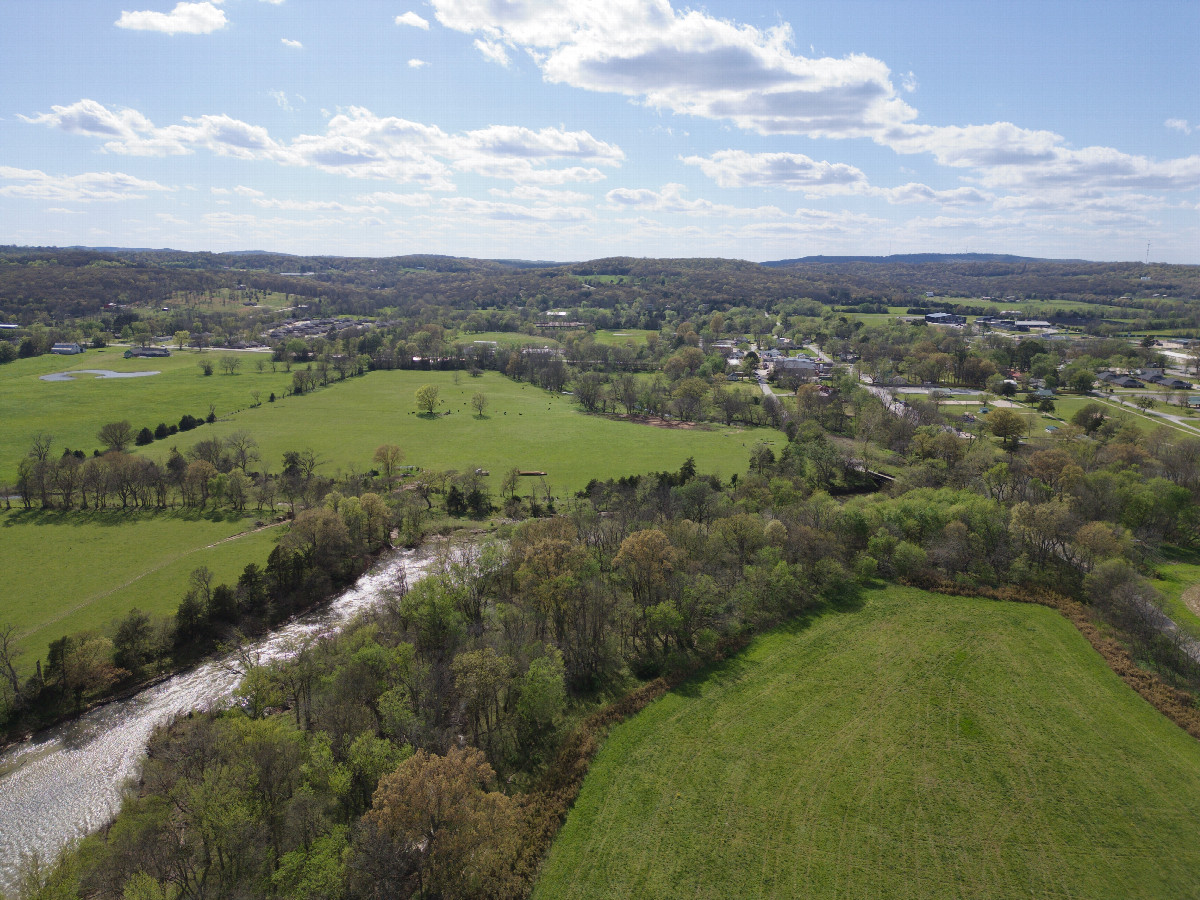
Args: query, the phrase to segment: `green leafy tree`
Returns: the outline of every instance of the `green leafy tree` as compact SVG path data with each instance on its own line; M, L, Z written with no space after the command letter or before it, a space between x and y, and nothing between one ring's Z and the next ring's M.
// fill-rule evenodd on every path
M392 444L385 444L376 448L373 458L380 468L380 473L384 476L385 485L390 489L405 457L404 451L399 446Z
M436 409L438 402L439 389L436 385L426 384L417 389L415 397L418 410L423 414L428 416L432 416Z
M1005 408L995 410L988 416L987 425L991 433L1000 439L1011 450L1015 450L1026 427L1025 419L1013 410Z
M1107 417L1106 409L1098 403L1088 403L1077 411L1072 417L1072 423L1080 427L1088 434L1092 434L1103 425Z
M407 896L473 898L513 895L518 880L512 864L516 856L518 812L514 801L502 793L488 790L496 775L480 750L452 748L442 757L421 750L380 781L369 812L364 817L364 832L356 837L352 879L371 886L372 896Z

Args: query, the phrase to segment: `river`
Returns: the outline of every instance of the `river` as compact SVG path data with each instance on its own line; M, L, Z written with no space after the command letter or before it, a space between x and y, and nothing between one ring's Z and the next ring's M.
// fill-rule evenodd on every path
M152 731L191 710L212 708L228 702L240 679L232 658L213 660L169 678L129 698L104 704L76 719L38 733L34 738L0 753L0 893L14 890L22 855L36 852L42 859L52 859L72 839L105 825L117 812L126 782L137 775ZM282 657L299 637L336 632L358 613L384 598L403 572L410 583L423 573L429 561L407 550L386 557L348 589L319 610L296 619L255 642L251 649L261 661Z

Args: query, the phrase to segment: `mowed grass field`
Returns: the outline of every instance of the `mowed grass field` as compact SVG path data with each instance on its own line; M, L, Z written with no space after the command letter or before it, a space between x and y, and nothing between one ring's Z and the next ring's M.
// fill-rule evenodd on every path
M107 510L69 513L15 510L0 513L0 570L4 573L0 590L0 624L16 625L21 667L28 672L38 657L45 658L47 642L83 629L104 629L135 607L158 616L173 614L188 586L190 572L205 565L214 573L214 583L233 583L248 562L263 567L283 529L278 526L255 531L255 518L209 515L189 510L130 512Z
M164 461L173 446L184 452L197 441L245 430L257 440L263 460L255 467L280 472L284 451L312 449L322 461L321 474L371 469L375 448L389 442L405 448L407 464L434 469L485 468L497 502L501 480L510 468L547 472L548 487L560 498L580 489L591 479L678 469L690 455L701 471L728 476L745 471L758 432L716 427L691 429L663 428L583 414L572 400L488 372L476 379L461 373L457 386L451 373L377 372L333 384L313 393L264 402L272 388L282 395L285 373L255 373L252 354L245 354L241 375L202 377L193 353L160 360L126 360L112 352L17 361L0 369L5 427L0 428L0 459L10 480L34 433L45 430L54 436L53 455L67 446L89 450L102 423L126 418L137 426L177 421L184 411L202 415L211 401L218 407L219 421L136 450ZM30 667L49 641L80 629L105 627L135 606L152 613L173 614L193 568L209 566L218 582L234 580L248 562L263 566L282 528L226 539L252 528L258 516L232 517L179 510L126 512L111 510L80 512L17 510L0 514L0 622L17 625L22 664ZM148 369L153 362L163 374L133 379L40 382L37 375L72 368ZM415 391L426 382L440 386L440 415L429 419L416 414ZM489 398L485 416L478 418L468 403L477 391ZM262 406L249 408L249 388L262 385ZM521 479L519 493L526 497L539 486L536 478Z
M460 344L470 345L475 342L490 342L506 348L531 346L536 347L546 346L556 348L561 346L558 340L549 335L529 335L519 332L460 332L447 339L447 343L453 346Z
M204 376L198 364L203 355L198 351L172 349L172 357L151 359L123 359L124 347L110 347L73 356L48 355L14 361L0 367L0 483L15 480L19 460L27 453L36 434L43 431L53 436L52 454L57 458L65 447L84 450L103 449L96 433L105 423L127 420L138 430L145 426L153 430L158 423L177 424L183 414L204 417L212 404L220 417L251 406L251 391L260 391L262 403L274 392L281 395L293 381L280 364L274 374L268 365L262 375L256 371L255 362L271 358L265 353L210 350L202 354L217 367L213 376ZM84 369L105 369L123 373L157 371L161 374L132 378L102 378L82 373L70 381L42 382L40 375ZM233 354L243 361L238 375L220 375L219 359Z
M913 589L886 587L867 592L861 610L827 615L765 635L731 661L680 688L613 730L597 757L532 894L538 900L557 898L1043 897L1132 898L1194 897L1200 894L1200 744L1155 711L1115 676L1067 621L1047 608L927 594Z
M507 470L543 471L554 494L560 497L583 488L591 478L603 479L660 470L677 470L691 455L701 472L728 476L745 472L758 432L725 427L665 428L584 414L570 396L559 395L488 372L475 379L461 372L456 386L451 372L377 371L303 395L248 409L204 427L157 443L143 450L164 458L173 444L183 453L193 442L242 430L254 437L271 471L280 471L284 451L311 449L326 463L320 472L328 474L354 466L363 471L372 468L375 448L388 442L404 448L406 464L437 470L482 468L490 472L490 485L496 494ZM439 414L431 418L416 413L415 392L426 383L439 388ZM475 393L483 393L488 400L484 416L479 418L470 404ZM519 492L526 497L533 486L527 478Z

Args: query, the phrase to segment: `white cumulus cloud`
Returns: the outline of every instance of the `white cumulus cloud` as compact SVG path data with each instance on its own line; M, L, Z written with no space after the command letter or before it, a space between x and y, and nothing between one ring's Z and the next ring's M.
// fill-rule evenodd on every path
M303 49L303 44L299 41L286 38L281 38L281 42L284 46L295 49Z
M451 135L436 126L393 117L381 117L362 107L352 107L329 118L324 134L302 134L287 142L275 140L266 129L222 114L184 117L181 124L157 126L136 110L111 110L96 101L85 99L69 106L53 106L52 112L20 117L24 121L102 139L104 151L129 155L183 155L204 149L222 156L269 161L290 166L311 167L356 178L374 178L421 184L425 189L452 190L451 172L459 171L526 184L547 185L601 180L605 176L597 166L619 166L625 158L623 150L584 131L497 125Z
M171 192L174 188L119 172L95 172L76 175L51 175L42 171L0 166L0 181L13 183L0 185L0 196L58 201L107 201L145 198L145 192Z
M782 215L782 211L775 207L739 208L727 205L717 204L702 198L691 200L685 198L686 187L680 184L668 183L659 190L618 188L608 192L605 198L611 210L634 210L697 215L748 216L769 219Z
M867 177L860 169L847 164L813 160L804 154L792 153L751 153L740 150L723 150L707 158L695 156L687 157L682 160L685 164L699 167L702 172L722 187L730 188L753 187L779 187L790 190L809 190L822 187L866 184Z
M394 21L396 25L415 27L425 30L429 30L429 22L413 11L408 11L403 14L396 16Z
M666 0L611 0L603 4L576 0L548 5L540 0L433 0L438 22L455 30L482 35L477 47L498 57L505 45L528 50L548 80L594 91L621 93L657 108L709 118L732 120L741 127L763 133L801 133L830 136L868 135L912 118L916 113L899 98L886 64L865 55L812 59L791 52L792 30L787 24L764 30L720 19L695 10L676 11Z
M427 62L418 58L413 58L408 60L407 65L410 69L419 69L429 64Z
M504 45L497 41L488 41L480 39L475 39L474 44L475 48L487 59L502 66L507 67L510 62L507 52Z
M115 23L117 27L133 30L154 31L173 35L178 33L191 34L208 34L225 27L228 21L224 12L216 7L212 2L180 2L168 13L149 10L139 11L123 11Z
M1196 157L1158 161L1107 147L1072 148L1064 135L1007 122L937 126L918 123L918 111L903 99L918 88L915 72L893 73L883 61L860 53L835 58L797 52L794 32L787 22L767 29L716 17L700 9L672 7L671 0L556 0L430 0L440 24L476 37L476 48L503 63L512 49L526 52L548 81L594 92L615 93L656 109L731 123L746 131L838 139L867 138L900 154L929 154L940 166L976 170L975 178L983 187L1031 189L1062 182L1084 191L1099 188L1180 190L1200 186ZM924 194L941 202L974 202L980 198L934 191L933 195L905 186L892 189L891 202L910 202ZM825 177L820 163L813 168L789 173L779 186L812 191L805 179ZM1184 119L1168 119L1165 126L1188 134L1197 129ZM820 188L826 192L863 190L835 185ZM755 173L732 174L725 170L724 178L752 179Z

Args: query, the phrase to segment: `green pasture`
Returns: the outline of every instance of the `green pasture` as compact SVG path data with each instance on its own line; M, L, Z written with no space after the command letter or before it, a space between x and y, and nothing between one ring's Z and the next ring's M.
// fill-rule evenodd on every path
M755 432L723 427L665 428L584 414L570 396L559 395L488 372L477 378L448 372L376 371L302 396L294 396L222 418L219 422L153 445L144 450L164 459L173 444L183 452L196 441L241 430L257 439L265 464L278 473L285 451L311 449L325 462L323 472L371 468L374 449L387 442L405 450L406 464L437 470L476 468L488 469L493 490L510 468L547 472L546 479L557 497L579 490L590 480L678 468L691 455L700 471L729 476L746 470ZM415 391L427 382L440 388L438 414L432 418L416 413ZM484 394L488 405L481 419L470 405L475 392Z
M0 367L0 482L15 480L18 463L27 452L36 433L47 432L53 436L52 454L58 457L64 448L81 449L90 455L93 449L103 449L96 435L103 424L127 419L137 431L146 426L153 430L158 423L177 424L183 414L206 417L211 403L220 417L251 406L251 391L260 391L263 404L272 392L282 395L293 379L280 364L272 374L268 354L218 350L173 352L171 358L123 359L124 347L110 347L74 356L47 355L15 361ZM135 378L115 379L82 374L70 381L48 382L40 380L41 375L82 369L104 369L120 372L158 371L162 374ZM232 354L243 360L238 374L230 376L220 374L219 358ZM198 364L202 358L212 361L216 368L212 376L204 376ZM260 359L269 362L263 374L257 373L255 363Z
M646 344L649 335L658 333L657 331L640 329L621 329L617 330L598 330L593 333L593 338L597 344L612 345L621 345L630 344L637 346Z
M550 852L533 895L538 900L557 898L995 898L1024 897L1151 898L1196 896L1200 846L1200 743L1163 717L1123 683L1066 620L1048 608L942 596L891 586L868 591L856 612L831 612L760 637L742 654L674 691L611 732Z
M167 304L172 310L183 309L206 309L245 310L246 313L264 309L279 310L292 307L300 303L308 303L308 299L297 295L268 291L265 296L256 295L253 306L246 306L244 301L251 299L250 292L231 292L223 288L216 292L211 299L206 294L190 296L186 293L177 293ZM151 302L148 307L157 311L161 304Z
M1083 407L1089 404L1098 404L1104 408L1107 415L1119 419L1148 434L1161 427L1189 434L1194 433L1181 427L1171 421L1157 416L1144 414L1141 410L1131 405L1122 405L1105 397L1096 397L1072 395L1054 397L1055 411L1048 415L1037 411L1036 404L1026 404L1015 397L1018 405L1013 409L1030 420L1030 436L1037 437L1045 427L1053 425L1061 427L1064 423L1070 423L1074 415ZM1155 408L1175 414L1183 412L1180 408L1157 403Z
M1180 427L1173 422L1159 416L1147 415L1131 403L1136 394L1118 392L1098 398L1091 398L1091 402L1099 402L1113 416L1123 418L1144 432L1149 433L1161 427L1172 429L1181 433L1194 434L1191 430ZM1156 404L1156 409L1176 415L1182 415L1187 419L1187 412L1177 407L1164 404ZM1079 398L1081 407L1089 398ZM1129 403L1119 403L1123 399ZM1070 415L1063 416L1069 420ZM1195 422L1195 418L1188 421Z
M206 565L214 574L214 583L233 582L249 562L263 567L283 529L278 527L255 530L255 517L208 514L193 510L129 511L113 509L84 512L25 510L0 512L0 566L4 572L0 624L16 625L22 667L29 670L38 656L45 657L47 642L83 629L105 629L135 606L152 614L172 614L187 588L188 577L194 569Z
M475 342L493 342L504 348L531 346L538 347L548 346L556 348L561 346L559 342L552 337L539 335L530 335L519 332L461 332L452 338L448 338L448 343L469 345Z
M631 276L607 274L597 274L584 276L578 275L575 276L580 282L593 284L602 283L612 284L617 283L625 283L628 277L631 280L642 280Z
M1006 303L978 298L956 297L938 297L926 302L946 302L968 308L984 309L995 308L1000 314L1016 313L1025 318L1043 318L1056 312L1074 312L1085 311L1115 319L1131 319L1141 310L1103 304L1066 300L1023 300L1011 303Z
M879 326L893 322L898 318L907 315L903 309L901 312L896 314L862 313L838 313L839 316L844 315L849 319L853 319L861 321L867 325Z

